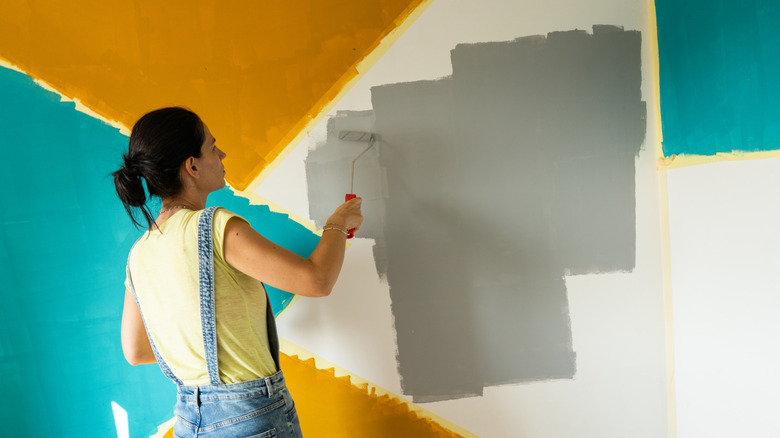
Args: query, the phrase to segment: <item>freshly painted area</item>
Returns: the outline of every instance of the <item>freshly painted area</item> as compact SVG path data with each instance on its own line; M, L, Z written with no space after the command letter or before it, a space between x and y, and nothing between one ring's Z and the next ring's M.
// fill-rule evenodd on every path
M777 23L780 19L780 3L773 0L754 0L746 2L691 0L655 0L657 29L661 112L663 131L663 155L673 162L678 156L685 162L690 155L713 157L723 154L713 160L732 159L728 154L735 154L738 159L745 153L779 150L780 146L780 84L776 79L780 74L780 34L777 30ZM698 160L688 164L703 162Z
M359 73L358 66L422 6L429 2L422 0L384 0L377 2L343 0L337 3L316 1L259 3L248 0L233 2L228 6L213 0L194 3L184 0L161 2L106 3L96 0L63 3L34 0L24 2L10 1L0 3L0 56L36 78L42 79L66 95L77 97L85 105L104 117L130 127L141 114L161 106L186 105L210 121L210 128L220 131L220 146L229 155L225 161L229 183L238 189L245 188L299 136Z
M559 32L507 42L460 45L452 51L453 75L445 79L379 86L372 89L374 112L344 112L329 120L328 141L311 152L307 159L310 211L318 224L326 218L327 207L319 205L348 188L349 162L366 146L338 140L337 132L345 130L373 131L379 138L378 146L356 164L356 192L365 198L364 211L371 220L359 233L376 240L374 251L378 272L389 281L403 390L419 402L451 399L482 394L484 386L575 377L576 363L572 345L565 276L614 271L630 272L635 267L635 161L644 141L646 111L641 96L640 33L609 26L595 26L592 36L584 31Z

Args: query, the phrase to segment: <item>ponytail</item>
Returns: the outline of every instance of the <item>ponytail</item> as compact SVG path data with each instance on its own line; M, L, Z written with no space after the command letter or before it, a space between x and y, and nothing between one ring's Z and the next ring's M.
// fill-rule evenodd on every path
M134 209L140 209L149 228L156 222L147 204L153 196L162 198L177 196L183 188L179 173L181 164L190 157L200 158L205 132L202 121L193 111L178 107L159 109L146 114L137 121L133 128L130 136L128 152L123 155L123 162L119 169L112 173L117 194L133 223L140 228L144 225L134 216Z
M112 173L117 194L125 209L134 224L138 227L144 226L135 216L133 208L137 208L141 210L148 227L150 228L154 222L154 218L149 210L147 202L152 196L147 197L142 178L134 165L133 161L127 154L123 154L123 163L118 170Z

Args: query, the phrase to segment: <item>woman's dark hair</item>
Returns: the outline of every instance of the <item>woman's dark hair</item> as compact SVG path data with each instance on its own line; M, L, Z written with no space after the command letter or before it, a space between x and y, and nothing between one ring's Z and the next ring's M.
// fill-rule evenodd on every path
M117 193L131 219L136 226L141 227L142 223L138 221L134 214L134 208L140 209L150 229L154 223L154 217L151 213L147 204L153 195L162 198L178 195L183 190L179 172L181 164L189 157L200 157L202 145L205 139L204 126L198 115L187 109L179 107L169 107L160 109L147 113L136 122L130 135L128 152L122 155L123 162L119 169L112 173ZM144 187L143 180L148 191L148 197Z

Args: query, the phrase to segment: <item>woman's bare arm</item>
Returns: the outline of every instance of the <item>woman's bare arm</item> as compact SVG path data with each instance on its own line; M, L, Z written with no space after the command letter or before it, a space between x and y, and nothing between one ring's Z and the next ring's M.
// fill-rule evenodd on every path
M131 365L147 364L157 362L154 354L144 326L142 317L132 293L126 288L121 325L121 340L123 352L126 359Z
M261 235L245 222L236 218L228 221L224 236L224 252L226 261L236 269L258 280L280 289L301 295L313 297L320 297L329 295L337 279L343 263L347 235L336 230L324 231L319 243L310 256L305 258L275 244ZM363 221L360 210L362 199L356 198L340 206L329 219L328 223L336 223L345 227L358 229Z

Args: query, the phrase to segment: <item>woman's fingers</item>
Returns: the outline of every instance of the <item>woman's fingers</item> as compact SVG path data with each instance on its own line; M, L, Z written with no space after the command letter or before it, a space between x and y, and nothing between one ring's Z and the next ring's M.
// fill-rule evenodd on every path
M344 203L338 207L328 221L329 222L341 224L350 229L359 229L363 220L361 209L362 203L362 198L357 197Z

